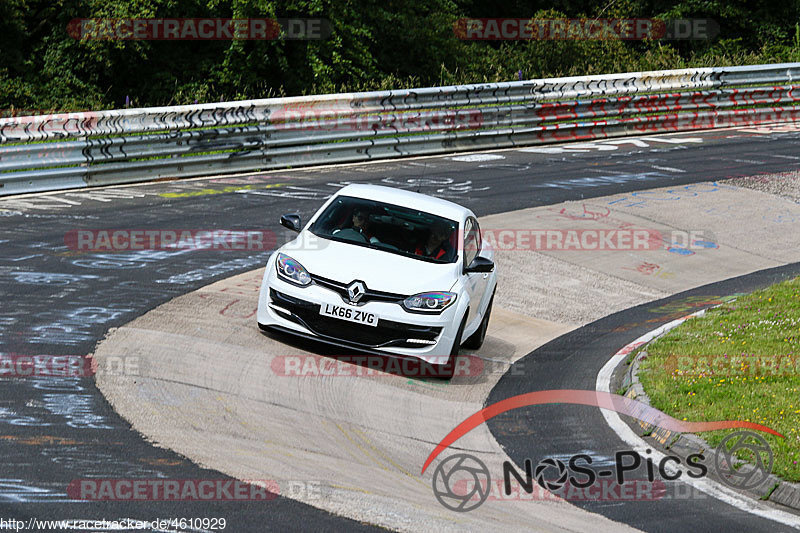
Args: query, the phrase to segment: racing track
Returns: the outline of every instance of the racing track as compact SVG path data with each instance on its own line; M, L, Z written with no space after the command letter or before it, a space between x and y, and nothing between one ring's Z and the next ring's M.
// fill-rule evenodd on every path
M647 138L608 149L605 143L530 152L513 150L495 153L504 159L463 161L443 157L356 166L268 173L269 179L199 180L1 200L3 254L0 281L5 302L0 331L4 353L37 354L88 354L109 327L120 326L164 302L214 281L259 266L267 253L203 252L180 253L74 254L64 247L63 234L75 228L217 228L246 229L269 227L279 213L296 209L306 217L343 181L385 182L453 199L475 210L479 216L564 201L742 175L798 169L796 134L775 132L766 134L720 131L669 137L694 139L686 142L660 142ZM149 445L111 410L90 379L3 379L7 391L0 406L0 447L6 459L0 506L3 515L69 518L96 517L225 516L237 531L270 524L277 529L356 527L361 525L282 497L270 503L169 504L69 503L63 491L70 480L85 477L156 477L189 478L221 477L169 451ZM663 517L658 503L651 508L591 509L642 528ZM596 359L609 356L638 330L634 329L622 336L604 336ZM707 526L729 511L705 503L698 519ZM530 450L518 442L508 445L513 458L539 455L542 450ZM598 430L597 449L614 445L613 437ZM754 530L774 527L768 522L750 518ZM490 425L502 444L509 437ZM573 371L592 374L588 367L573 366ZM572 348L582 354L583 344ZM588 415L579 419L590 424Z
M800 275L800 262L789 265L765 270L690 290L667 298L619 312L572 331L537 349L515 364L523 368L515 373L513 368L502 378L487 399L487 405L511 396L537 390L564 389L594 389L598 373L613 352L656 327L675 319L675 308L700 309L737 293L747 292ZM536 464L540 458L555 457L565 460L576 454L587 453L596 460L592 468L598 471L612 464L614 455L617 451L630 449L609 426L596 408L553 405L518 409L487 421L489 429L518 466L528 457ZM791 527L755 516L691 488L673 492L687 495L687 499L637 501L624 506L614 501L575 501L580 507L648 532L695 531L790 531ZM644 479L646 474L644 467L633 471L633 479Z

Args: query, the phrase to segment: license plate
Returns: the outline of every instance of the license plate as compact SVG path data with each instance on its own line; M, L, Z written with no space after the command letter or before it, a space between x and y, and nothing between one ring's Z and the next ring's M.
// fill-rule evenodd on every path
M320 304L320 314L326 316L348 321L371 326L377 326L378 320L375 315L358 309L326 303Z

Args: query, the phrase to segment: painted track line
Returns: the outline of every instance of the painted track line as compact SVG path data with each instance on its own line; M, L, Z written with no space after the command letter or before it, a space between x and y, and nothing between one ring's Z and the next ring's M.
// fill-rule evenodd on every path
M767 506L759 501L745 497L720 483L706 478L697 479L687 478L680 481L688 484L710 496L744 511L791 527L800 530L800 516ZM643 335L622 348L605 364L598 374L596 382L596 390L604 392L610 392L611 379L614 371L621 362L636 348L671 330L690 318L703 315L706 310L701 310L663 325ZM600 410L608 425L622 440L636 451L643 453L648 449L652 450L652 456L654 460L662 460L666 455L654 449L641 438L624 422L616 412L607 410L601 408Z

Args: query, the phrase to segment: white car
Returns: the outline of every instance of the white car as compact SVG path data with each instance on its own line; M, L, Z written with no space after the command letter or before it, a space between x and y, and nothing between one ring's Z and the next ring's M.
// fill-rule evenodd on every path
M482 242L478 221L470 210L448 201L413 192L381 186L356 184L346 186L328 200L303 227L299 216L291 213L280 218L282 225L299 233L298 237L275 251L268 260L259 296L257 319L260 329L289 333L360 351L422 360L443 377L452 377L459 348L463 345L477 350L483 342L490 316L496 282L494 251Z

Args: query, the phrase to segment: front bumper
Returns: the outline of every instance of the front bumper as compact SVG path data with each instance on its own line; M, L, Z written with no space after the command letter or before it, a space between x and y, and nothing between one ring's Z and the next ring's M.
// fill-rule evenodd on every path
M272 329L295 334L341 347L373 353L415 357L435 365L447 363L456 332L454 326L456 309L454 305L437 315L427 315L406 312L398 303L379 299L355 307L345 302L337 291L323 283L314 283L306 287L299 287L278 278L271 260L267 266L259 297L258 314L258 324L261 329ZM353 307L375 315L379 319L376 327L320 315L320 305L324 303Z

